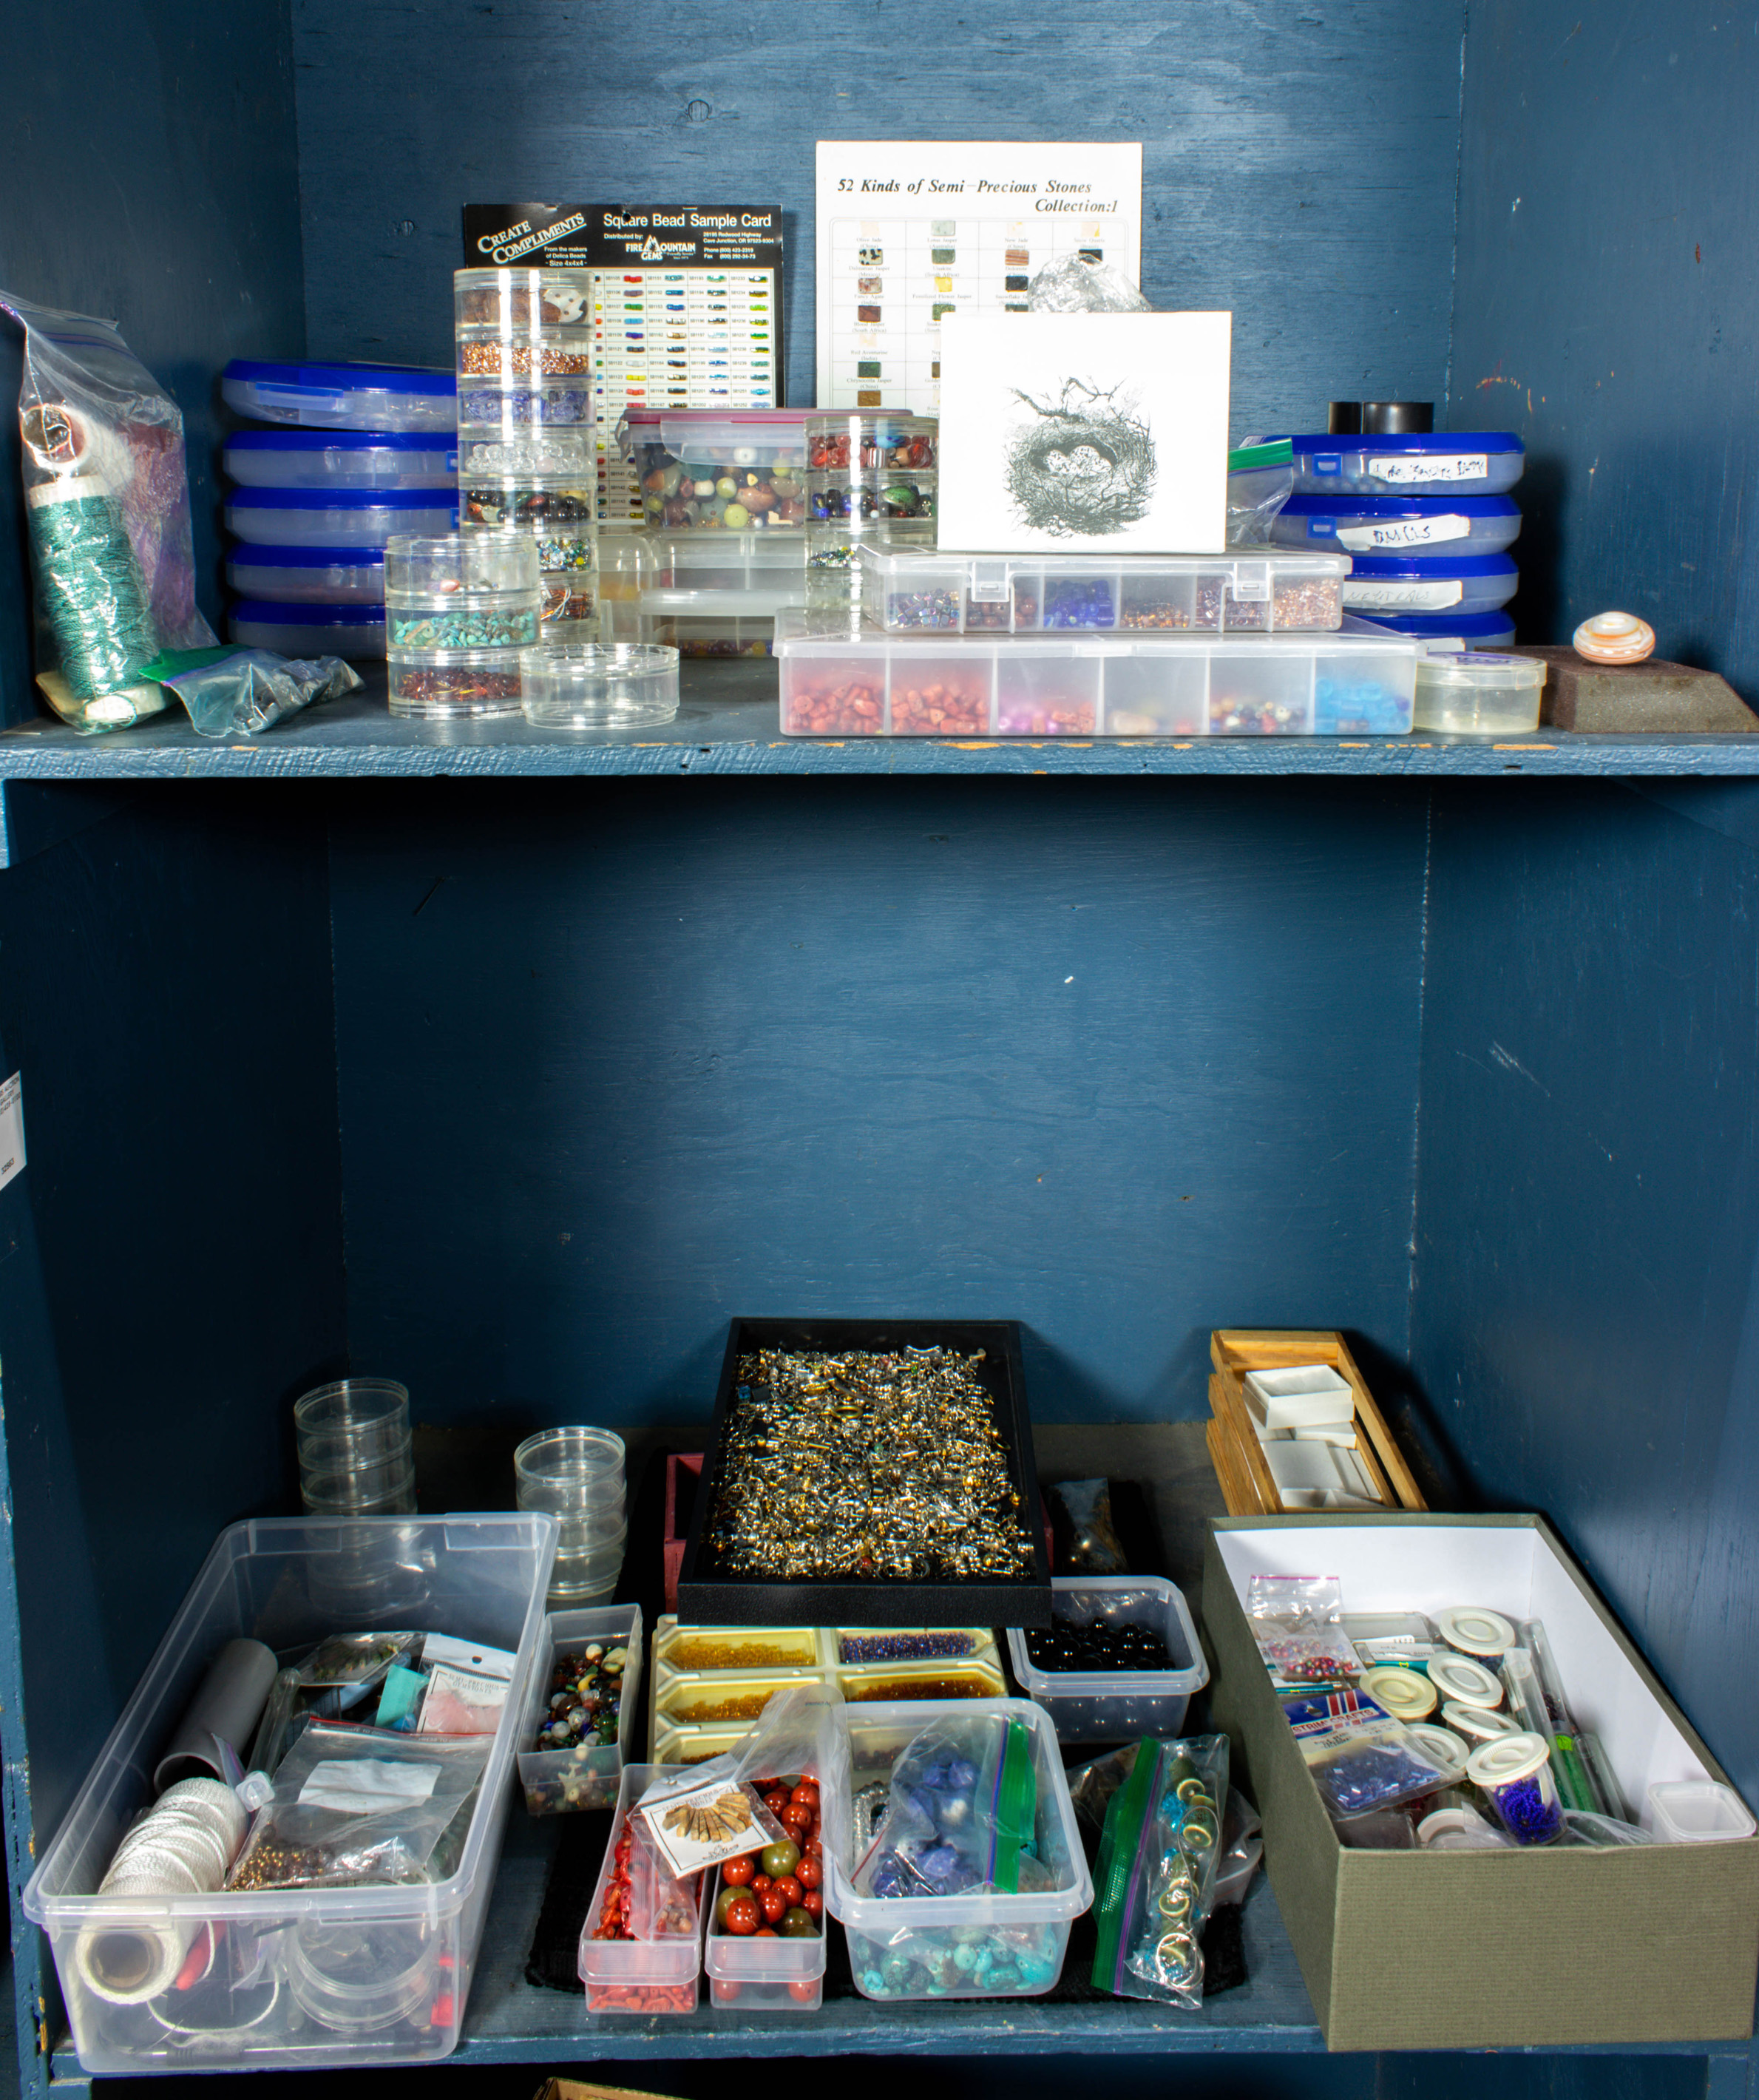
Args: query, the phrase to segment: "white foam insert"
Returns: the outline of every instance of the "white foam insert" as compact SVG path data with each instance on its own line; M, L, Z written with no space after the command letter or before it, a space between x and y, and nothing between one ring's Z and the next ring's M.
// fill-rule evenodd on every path
M1527 1527L1387 1525L1283 1530L1231 1529L1215 1533L1221 1560L1244 1612L1248 1583L1254 1574L1335 1576L1348 1613L1419 1611L1432 1618L1450 1606L1467 1604L1493 1609L1517 1621L1537 1619L1544 1624L1568 1705L1579 1727L1598 1735L1627 1802L1645 1828L1653 1828L1647 1790L1651 1784L1712 1778L1541 1533Z

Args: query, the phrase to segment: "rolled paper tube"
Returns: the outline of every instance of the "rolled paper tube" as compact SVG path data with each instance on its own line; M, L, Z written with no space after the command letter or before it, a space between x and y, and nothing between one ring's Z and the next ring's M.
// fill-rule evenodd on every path
M201 1776L223 1780L226 1776L214 1738L231 1747L242 1765L276 1677L277 1661L273 1651L260 1642L242 1638L228 1641L214 1660L154 1771L154 1785L161 1793L179 1780Z

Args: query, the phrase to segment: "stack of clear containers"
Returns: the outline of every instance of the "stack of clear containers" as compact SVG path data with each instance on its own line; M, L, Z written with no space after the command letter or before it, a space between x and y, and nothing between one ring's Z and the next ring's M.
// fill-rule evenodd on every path
M520 1510L551 1513L559 1520L560 1531L549 1595L549 1609L561 1612L609 1601L617 1583L627 1538L625 1458L624 1442L614 1432L593 1427L568 1427L540 1432L524 1440L514 1452L517 1503Z
M408 1390L399 1383L385 1379L349 1378L312 1389L295 1402L294 1413L302 1503L307 1512L324 1515L387 1515L414 1513L416 1503Z
M542 628L538 547L528 535L456 533L443 538L395 539L386 549L386 634L391 712L439 719L519 712L522 704L521 655L537 644Z
M516 267L466 269L455 272L455 321L459 409L459 516L461 530L513 533L531 540L539 552L545 639L586 642L597 636L596 554L597 498L593 399L593 357L589 274L584 271Z
M444 533L456 526L457 452L455 383L451 373L410 368L234 360L222 376L223 398L234 411L275 427L233 431L225 441L222 465L232 486L227 496L227 581L240 598L228 611L231 640L294 657L381 658L385 651L383 548L390 535Z
M806 603L813 609L858 607L862 599L862 549L934 548L938 419L879 410L819 412L808 417L805 426L809 467L809 506Z

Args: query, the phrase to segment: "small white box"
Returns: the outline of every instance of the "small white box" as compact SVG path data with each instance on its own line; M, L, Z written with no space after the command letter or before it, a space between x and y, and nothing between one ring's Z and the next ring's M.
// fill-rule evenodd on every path
M1327 1364L1249 1371L1243 1382L1248 1407L1265 1427L1276 1429L1353 1424L1355 1398L1350 1384Z

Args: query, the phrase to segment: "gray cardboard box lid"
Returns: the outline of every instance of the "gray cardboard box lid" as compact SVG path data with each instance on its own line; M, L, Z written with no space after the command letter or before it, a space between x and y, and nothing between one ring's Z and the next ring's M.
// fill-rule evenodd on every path
M1285 1722L1219 1551L1216 1535L1228 1531L1498 1526L1536 1534L1612 1635L1650 1693L1714 1778L1724 1776L1542 1519L1523 1515L1475 1517L1407 1514L1378 1518L1303 1516L1213 1520L1206 1557L1202 1613L1213 1651L1212 1712L1227 1731L1264 1824L1266 1865L1329 2049L1387 2050L1710 2042L1750 2036L1759 1961L1759 1838L1712 1845L1439 1854L1351 1850L1340 1845Z

